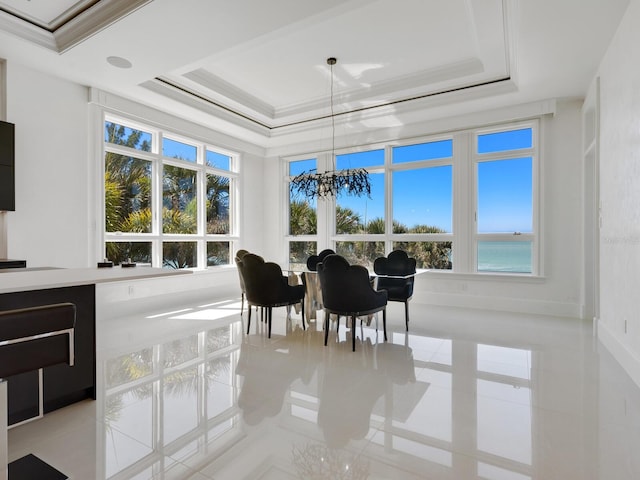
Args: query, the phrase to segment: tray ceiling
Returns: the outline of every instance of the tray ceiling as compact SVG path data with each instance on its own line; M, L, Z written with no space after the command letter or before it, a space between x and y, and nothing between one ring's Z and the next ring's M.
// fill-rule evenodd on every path
M467 99L504 99L511 94L510 102L583 94L629 0L579 0L520 2L516 0L325 0L321 2L292 0L190 0L184 3L173 0L50 0L44 1L0 0L0 57L14 58L57 76L114 93L199 122L228 121L267 135L291 127L302 128L330 115L330 71L325 58L332 56L339 58L334 70L334 110L336 114L360 112L394 114L425 103L450 104Z

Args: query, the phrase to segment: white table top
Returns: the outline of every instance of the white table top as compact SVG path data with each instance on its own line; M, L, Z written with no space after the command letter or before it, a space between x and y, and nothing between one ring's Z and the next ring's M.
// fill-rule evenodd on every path
M194 273L189 270L166 269L141 266L130 268L116 267L110 268L81 268L59 269L12 269L0 270L0 293L6 293L81 285L144 279L181 275Z

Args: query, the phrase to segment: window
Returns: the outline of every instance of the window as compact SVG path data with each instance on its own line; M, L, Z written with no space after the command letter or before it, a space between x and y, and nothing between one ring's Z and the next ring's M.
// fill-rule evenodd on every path
M393 147L391 172L393 221L392 228L393 238L392 249L402 249L416 259L417 267L442 270L452 270L453 204L453 138L443 139Z
M288 243L291 258L303 264L318 242L344 256L351 262L371 267L375 258L396 249L403 249L416 259L418 268L464 273L539 274L539 246L537 213L538 121L520 123L463 131L366 149L362 147L336 156L335 166L338 170L363 167L369 171L372 189L371 196L354 197L339 193L335 199L310 200L302 198L289 198L290 218ZM289 176L315 169L319 160L321 165L332 163L327 153L312 160L287 160Z
M306 259L311 255L317 253L317 225L318 221L317 214L317 200L305 198L291 191L287 183L287 190L289 194L288 215L289 219L287 232L290 237L288 242L289 250L289 264L294 267L306 267ZM317 160L313 158L288 162L288 179L303 173L308 173L316 170Z
M168 268L203 268L230 263L233 241L237 236L234 225L234 209L236 194L238 155L199 141L118 118L106 116L104 126L104 256L118 264L128 260L139 263Z
M533 127L487 133L476 133L476 147L474 158L476 167L476 232L475 267L477 272L494 272L533 273L536 238L534 226L535 211L534 206L534 159L535 155L533 138L534 132Z
M335 215L335 234L333 238L336 253L342 255L351 263L372 267L374 259L385 254L385 245L384 238L374 238L385 234L386 228L385 201L385 173L384 168L385 154L384 149L377 149L336 155L336 170L346 170L356 168L366 168L369 173L371 188L371 195L357 197L341 193L336 196Z

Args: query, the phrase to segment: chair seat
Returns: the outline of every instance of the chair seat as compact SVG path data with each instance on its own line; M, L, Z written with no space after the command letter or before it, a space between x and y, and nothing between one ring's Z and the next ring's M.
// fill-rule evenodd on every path
M367 269L359 265L350 265L346 259L339 255L332 254L327 256L318 266L325 313L325 346L327 344L330 314L352 317L352 350L355 351L355 333L356 317L383 311L383 319L384 339L387 340L386 329L386 316L387 292L383 290L377 291L372 287Z
M378 290L386 290L388 295L388 301L407 301L412 295L412 286L405 283L395 284L390 283L392 282L384 282L380 279L377 286Z
M245 285L247 302L249 306L247 325L247 335L250 331L251 317L251 306L266 308L268 327L268 336L271 337L272 308L292 305L302 303L302 321L303 329L305 328L304 309L304 303L305 289L304 285L289 285L288 278L284 276L280 266L272 262L265 262L263 258L254 254L248 253L237 261L238 268Z
M377 275L381 275L378 280L377 289L387 291L389 301L402 302L405 304L405 320L406 330L408 331L409 316L408 303L413 294L414 284L414 275L416 272L416 259L408 257L406 251L400 250L394 250L386 257L379 257L374 262L374 270Z

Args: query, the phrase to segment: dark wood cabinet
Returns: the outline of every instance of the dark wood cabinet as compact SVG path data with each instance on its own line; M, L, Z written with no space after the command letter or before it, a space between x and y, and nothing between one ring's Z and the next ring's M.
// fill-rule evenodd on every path
M96 381L95 376L96 368L95 345L95 284L0 294L0 310L6 310L65 302L70 302L76 304L76 320L74 337L75 363L73 367L58 365L43 369L41 385L38 372L30 372L8 378L9 425L20 422L39 415L38 397L41 387L43 398L43 414L87 398L96 399Z

